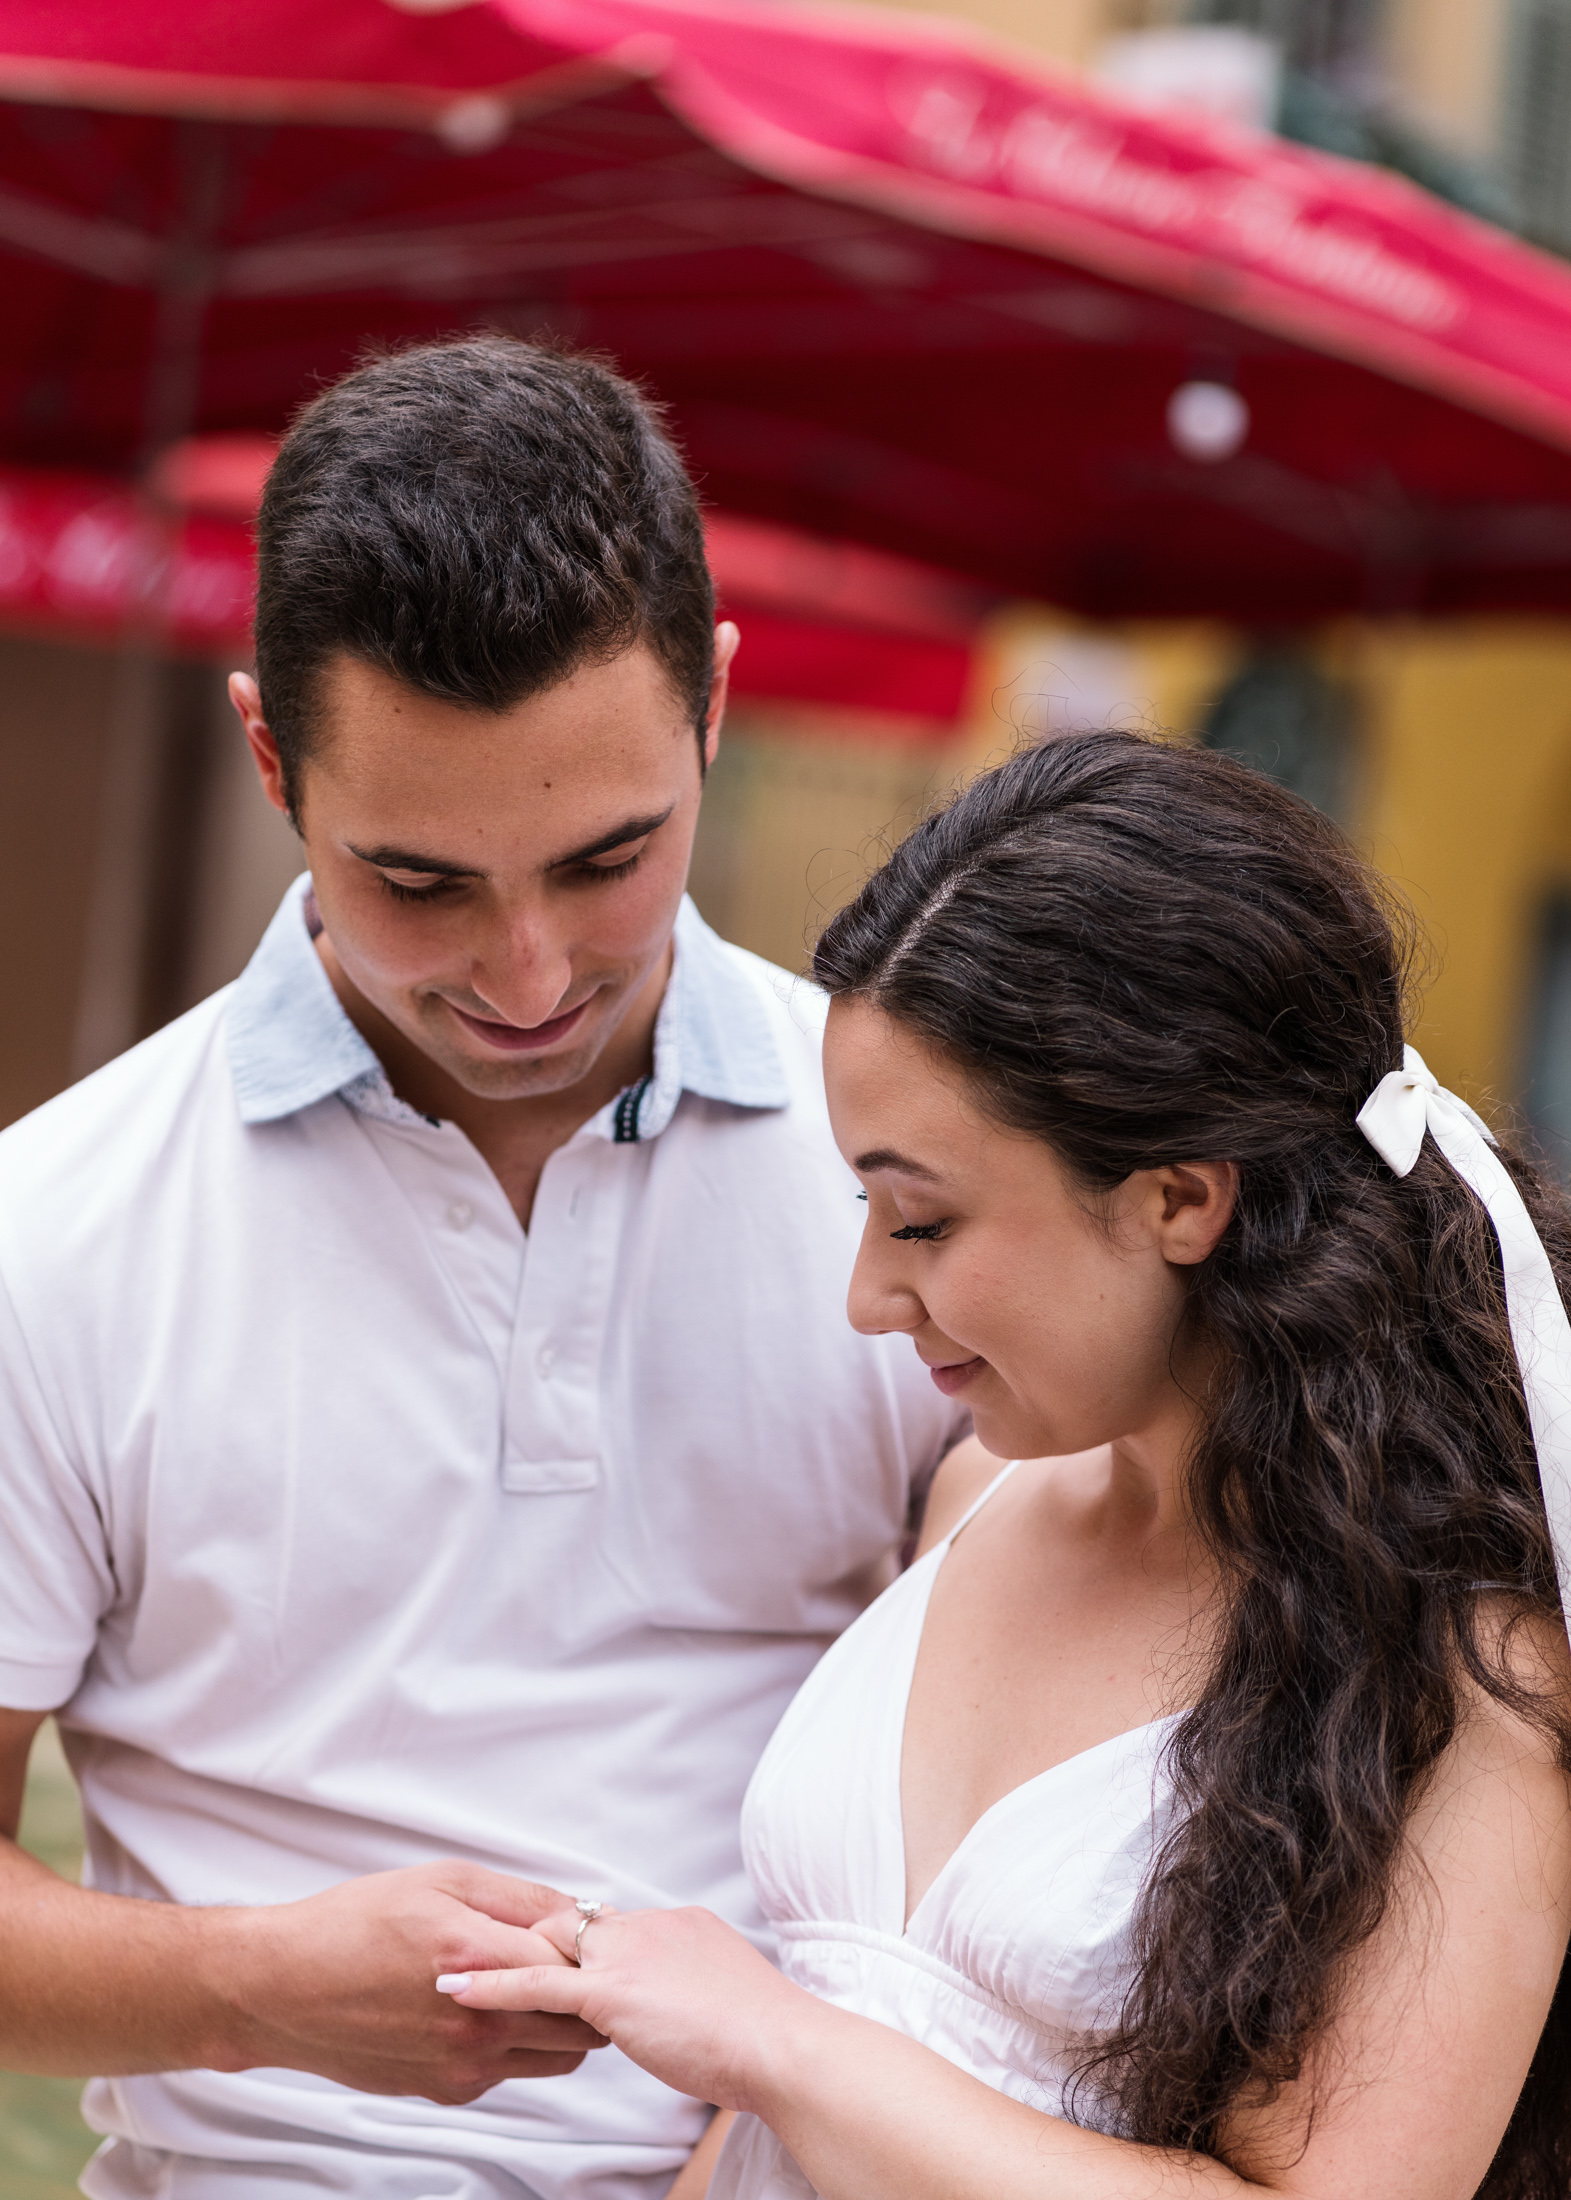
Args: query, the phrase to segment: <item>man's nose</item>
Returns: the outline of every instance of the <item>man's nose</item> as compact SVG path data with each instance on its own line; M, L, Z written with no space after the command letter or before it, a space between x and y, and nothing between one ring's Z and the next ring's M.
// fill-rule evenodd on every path
M571 957L564 943L554 938L541 912L527 906L501 912L480 943L471 971L471 984L503 1020L526 1028L550 1019L572 980Z

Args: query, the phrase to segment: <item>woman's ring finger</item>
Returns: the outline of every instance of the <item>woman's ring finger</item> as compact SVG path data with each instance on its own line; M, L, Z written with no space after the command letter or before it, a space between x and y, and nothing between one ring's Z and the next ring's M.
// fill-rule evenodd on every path
M600 1917L604 1906L602 1902L579 1898L575 1904L580 1920L575 1936L572 1959L575 1965L582 1967L582 1944L587 1928Z

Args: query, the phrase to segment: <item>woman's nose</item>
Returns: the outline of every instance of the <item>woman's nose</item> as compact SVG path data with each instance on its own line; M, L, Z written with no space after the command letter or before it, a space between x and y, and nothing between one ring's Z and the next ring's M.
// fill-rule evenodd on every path
M896 1275L889 1273L883 1248L870 1252L865 1241L856 1259L848 1294L847 1309L850 1325L862 1335L913 1332L927 1317L920 1298Z

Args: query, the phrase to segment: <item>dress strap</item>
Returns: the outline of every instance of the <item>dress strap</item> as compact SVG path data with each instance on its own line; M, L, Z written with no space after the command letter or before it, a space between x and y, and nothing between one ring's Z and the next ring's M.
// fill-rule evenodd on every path
M947 1548L1013 1473L1020 1462L1014 1460L1007 1463L969 1507L944 1539L940 1548Z

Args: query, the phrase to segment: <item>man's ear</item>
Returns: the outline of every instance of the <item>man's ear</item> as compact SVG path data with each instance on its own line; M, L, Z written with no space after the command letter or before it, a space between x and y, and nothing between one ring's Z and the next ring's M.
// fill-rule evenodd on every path
M1151 1172L1164 1203L1156 1229L1163 1255L1171 1264L1195 1265L1209 1257L1233 1216L1240 1181L1238 1165L1227 1161L1206 1161L1166 1166Z
M227 685L229 698L241 721L264 793L271 804L294 824L294 820L285 788L283 766L276 743L264 717L258 685L253 676L239 671L230 675Z
M704 752L705 770L713 764L718 748L722 721L728 695L730 668L741 640L740 632L734 622L722 621L716 625L712 680L705 720Z

